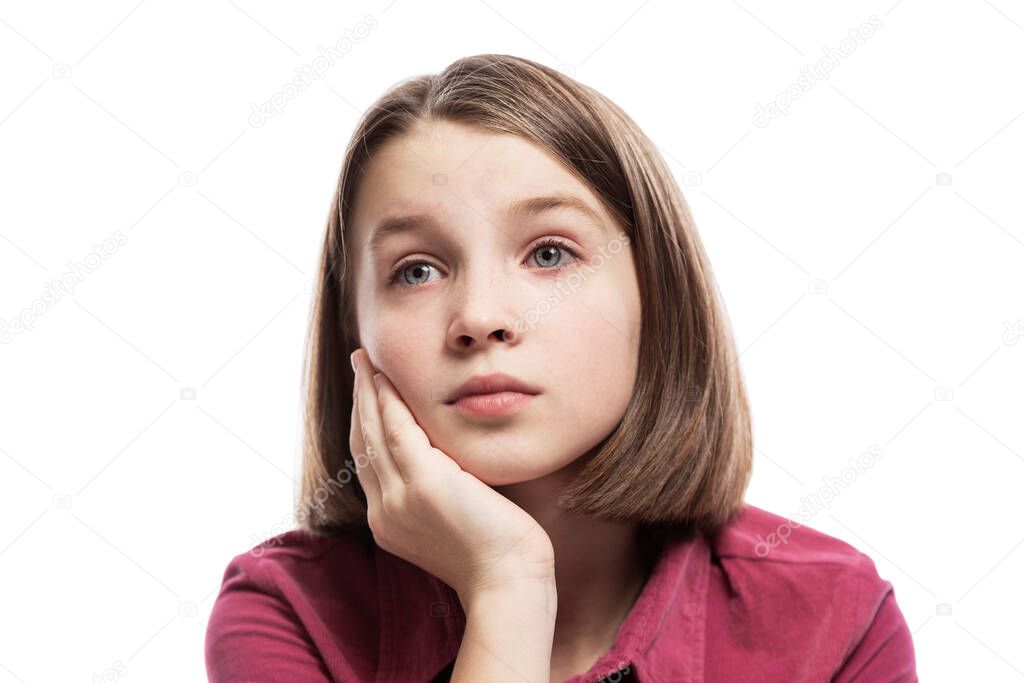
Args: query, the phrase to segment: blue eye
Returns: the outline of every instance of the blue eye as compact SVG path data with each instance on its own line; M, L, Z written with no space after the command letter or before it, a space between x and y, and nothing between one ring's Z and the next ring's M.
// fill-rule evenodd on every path
M533 252L534 255L544 252L555 252L555 263L550 265L556 270L561 261L560 254L561 251L567 251L574 255L576 254L565 244L555 241L547 241L538 245ZM538 258L537 262L540 262Z
M396 284L407 287L416 286L421 283L398 282L399 279L403 277L405 273L412 272L417 272L422 273L425 269L434 268L431 265L420 261L416 261L398 266L389 281L389 284Z
M574 259L578 260L579 256L574 249L565 242L555 238L548 238L536 245L531 255L545 252L549 255L545 260L550 262L553 257L554 262L547 265L541 265L541 270L561 270L570 264L562 264L561 252L566 252ZM403 287L416 287L428 281L411 282L404 276L408 273L417 273L420 277L431 269L437 269L430 264L423 261L407 261L396 266L388 278L388 284ZM536 263L541 264L541 259L534 259ZM553 252L554 256L550 256Z

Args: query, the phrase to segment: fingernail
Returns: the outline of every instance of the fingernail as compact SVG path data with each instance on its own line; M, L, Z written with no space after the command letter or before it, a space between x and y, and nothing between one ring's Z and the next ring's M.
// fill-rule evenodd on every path
M376 372L373 377L373 382L377 390L380 391L382 383L381 374Z
M358 350L351 353L350 356L350 361L354 372L357 372L357 367L358 363L356 357Z

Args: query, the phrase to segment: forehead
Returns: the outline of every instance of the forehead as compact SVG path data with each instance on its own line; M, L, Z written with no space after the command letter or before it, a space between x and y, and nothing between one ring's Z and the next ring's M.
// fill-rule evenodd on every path
M365 167L363 178L356 190L351 218L355 235L361 244L367 240L374 226L389 217L406 214L432 214L444 219L460 215L475 216L494 221L511 204L522 198L557 194L574 196L581 199L606 221L608 217L594 193L547 151L516 135L497 133L452 122L419 122L413 130L384 144Z

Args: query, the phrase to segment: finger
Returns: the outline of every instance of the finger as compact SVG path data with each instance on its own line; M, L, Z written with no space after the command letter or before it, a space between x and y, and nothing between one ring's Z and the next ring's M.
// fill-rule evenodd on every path
M357 385L356 400L359 407L360 421L365 452L378 478L382 492L390 487L402 485L403 481L400 470L394 461L385 443L376 389L371 378L375 371L367 353L362 349L357 349L356 354L358 365L356 381Z
M382 432L390 455L407 481L425 476L431 470L437 471L437 464L428 457L433 451L429 440L395 387L385 375L379 373L374 376L375 383L378 387L378 401L381 413Z
M358 406L353 395L353 404L350 428L349 446L354 465L356 469L357 478L363 490L367 503L367 511L379 509L381 501L381 494L380 483L367 455L362 436Z

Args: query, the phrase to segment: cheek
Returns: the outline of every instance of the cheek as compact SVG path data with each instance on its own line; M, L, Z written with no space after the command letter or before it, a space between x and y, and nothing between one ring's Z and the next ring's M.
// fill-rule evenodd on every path
M627 312L608 305L607 300L603 307L598 302L588 303L589 308L581 306L578 321L561 338L559 352L553 369L559 383L561 422L566 431L581 435L587 442L596 442L615 426L621 418L632 396L637 368L638 346L630 317Z
M574 404L565 407L582 429L589 415L593 417L599 429L611 429L621 417L632 395L638 366L641 314L639 292L630 260L608 265L607 277L595 278L577 292L578 300L566 308L566 313L542 343L558 351L553 354L556 371L563 385L571 389Z
M361 340L377 370L385 374L399 391L410 407L421 405L433 395L444 390L429 370L437 366L437 361L443 351L436 339L436 330L429 327L428 316L422 316L425 320L418 320L416 313L406 311L401 316L379 311L371 319L361 323L360 332Z
M599 382L603 379L620 383L623 377L634 372L638 361L641 315L641 305L638 287L631 260L620 255L616 261L606 264L606 270L584 282L573 294L567 297L561 306L561 312L553 315L549 329L543 332L542 345L552 350L552 356L575 367L578 381L592 379Z

